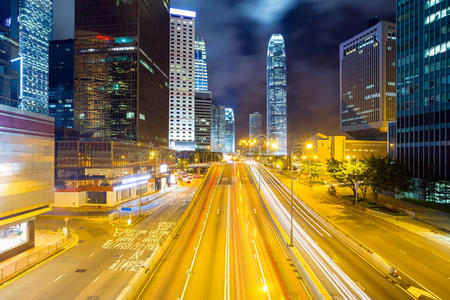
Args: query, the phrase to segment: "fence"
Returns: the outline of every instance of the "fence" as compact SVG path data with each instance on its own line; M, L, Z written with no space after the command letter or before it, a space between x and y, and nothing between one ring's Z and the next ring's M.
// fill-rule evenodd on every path
M52 255L65 248L74 238L73 234L71 238L65 238L67 237L60 238L44 247L40 249L34 251L28 255L18 259L15 261L10 263L5 266L0 268L0 284L7 280L11 278L19 272L23 271L32 266L42 261Z

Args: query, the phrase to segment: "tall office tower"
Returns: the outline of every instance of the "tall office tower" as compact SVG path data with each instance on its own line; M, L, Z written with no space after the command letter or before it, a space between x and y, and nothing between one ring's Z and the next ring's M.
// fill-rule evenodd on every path
M194 90L195 74L195 67L194 63L195 57L195 49L194 45L195 35L195 22L196 12L170 8L170 90L169 139L169 148L176 150L195 150L195 94Z
M207 60L207 54L205 42L202 38L197 38L195 41L195 87L194 85L196 91L208 91L208 83Z
M224 128L225 146L225 150L224 148L225 153L234 153L235 151L235 121L233 109L229 107L225 108L225 117L224 121L225 121Z
M272 153L276 155L287 155L287 76L286 59L285 44L283 36L280 34L273 34L268 44L267 61L267 137L276 141L280 146L278 150Z
M196 91L195 94L195 139L196 149L205 150L210 150L211 148L211 92L207 91Z
M0 6L0 153L0 261L15 255L34 246L35 242L34 224L36 215L49 211L54 198L54 134L53 119L45 114L33 112L29 110L47 112L47 81L48 43L51 33L51 1L33 1L1 0ZM20 24L18 20L19 6L21 11ZM17 57L19 50L21 56Z
M74 94L74 39L69 39L67 40L62 40L50 41L49 56L49 112L51 116L55 118L55 127L73 128L74 118L73 98Z
M388 22L382 21L346 41L340 44L340 129L358 139L386 140L387 123L396 119L396 77L395 70L396 48L396 34L395 25Z
M19 44L18 43L17 36L14 36L11 24L11 1L6 1L0 4L0 79L0 104L4 104L10 106L19 107L18 96L19 88L18 83L20 68L15 69L14 64L11 60L16 58L17 56Z
M225 152L225 107L220 105L213 105L211 111L211 151L216 152Z
M433 187L436 191L446 186L449 191L450 167L450 75L449 5L449 1L441 0L430 0L426 1L410 0L408 1L397 1L397 154L397 158L408 166L414 177L430 181L447 180L442 185ZM431 200L450 203L450 197L448 191L446 196L432 198L424 197Z
M49 42L51 38L53 21L53 0L19 0L19 7L19 56L22 62L22 71L20 92L21 106L24 110L44 113L48 113L48 60Z
M257 137L258 136L263 134L262 116L259 112L255 112L250 114L249 115L249 138L252 139Z
M141 0L131 1L105 1L75 0L75 51L74 74L75 99L74 106L75 128L80 129L82 138L113 140L150 143L161 145L168 145L168 122L169 108L168 104L169 92L168 88L169 58L169 23L168 0L158 1Z

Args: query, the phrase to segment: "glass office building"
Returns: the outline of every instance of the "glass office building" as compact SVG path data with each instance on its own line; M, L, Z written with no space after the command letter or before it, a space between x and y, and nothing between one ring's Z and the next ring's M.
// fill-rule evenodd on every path
M210 150L211 146L211 100L212 96L210 91L196 91L195 94L195 139L196 149L206 150Z
M224 152L227 153L234 153L235 151L235 120L234 113L232 108L227 107L225 108L224 123L224 133L225 145Z
M75 128L80 129L82 138L151 143L159 145L168 145L169 90L168 86L169 76L169 20L168 1L151 1L147 0L127 1L104 1L76 0L75 5L75 46L74 85L75 90L74 117Z
M55 127L73 128L74 118L73 98L74 94L74 79L73 75L74 69L74 39L69 39L67 40L62 40L50 41L49 56L49 112L51 116L55 118Z
M279 150L276 151L272 154L279 155L287 155L287 79L286 56L284 37L280 34L273 34L268 44L267 61L267 137L278 142L280 146Z
M396 115L396 38L395 25L385 21L381 21L355 36L340 44L339 50L340 60L340 130L358 139L386 140L387 122L395 121Z
M207 55L205 41L201 38L197 38L195 41L195 91L208 91L208 82L207 61Z
M439 189L449 185L450 171L450 55L449 23L450 2L446 0L397 0L397 150L397 158L408 166L413 176L424 182L438 182ZM427 186L424 187L425 197L430 200L450 203L450 195L427 198Z
M49 48L49 42L51 38L53 21L53 0L19 0L19 55L21 62L21 80L20 89L21 109L42 113L48 113L48 86L49 58L48 54Z
M257 112L254 112L254 113L249 114L249 138L252 139L257 137L258 136L263 134L263 130L262 117L261 113Z
M213 105L211 111L211 152L225 152L225 107L220 105Z

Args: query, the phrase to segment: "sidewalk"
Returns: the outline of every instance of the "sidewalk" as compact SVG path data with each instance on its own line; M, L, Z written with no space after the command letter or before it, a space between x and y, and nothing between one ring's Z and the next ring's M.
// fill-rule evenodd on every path
M385 213L377 212L360 206L355 207L349 199L342 198L342 196L352 194L349 188L345 187L337 187L337 196L330 195L327 191L329 185L314 185L311 187L307 184L294 180L294 192L309 206L314 210L327 219L347 231L353 226L357 227L361 226L361 222L369 216L381 219L415 234L419 235L446 247L450 247L450 237L449 233L450 225L450 214L435 209L424 207L382 195L381 196L384 203L388 203L394 208L407 210L414 213L417 217L407 216L395 216ZM285 175L276 175L286 186L290 187L290 178Z
M0 283L7 281L28 269L50 257L60 251L72 245L75 240L75 236L67 238L60 232L57 233L54 231L42 229L35 229L35 247L27 250L15 256L0 262Z

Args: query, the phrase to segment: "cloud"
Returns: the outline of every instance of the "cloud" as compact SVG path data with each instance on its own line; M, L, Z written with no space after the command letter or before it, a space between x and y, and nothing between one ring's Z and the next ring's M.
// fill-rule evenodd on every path
M238 4L243 13L253 19L265 24L269 24L279 20L283 15L295 2L295 0L248 0Z

